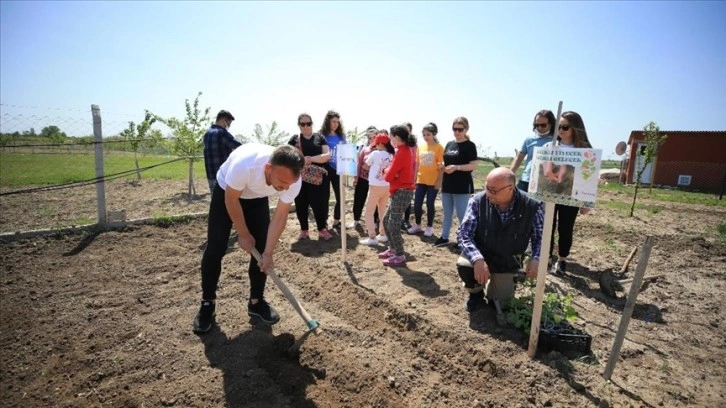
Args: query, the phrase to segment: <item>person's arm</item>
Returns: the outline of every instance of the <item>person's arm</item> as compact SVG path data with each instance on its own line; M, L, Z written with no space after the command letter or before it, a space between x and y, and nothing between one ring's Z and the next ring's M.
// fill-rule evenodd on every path
M405 154L400 148L394 155L391 164L385 173L385 180L390 183L394 181L400 171L406 166L410 166L413 164L404 156L410 156L410 154Z
M457 232L457 240L462 250L462 254L469 260L473 267L474 271L474 278L480 285L484 285L488 280L490 275L488 267L483 256L475 244L474 238L479 221L480 223L479 202L482 196L478 195L468 200L467 209L463 218L462 223Z
M231 151L235 149L241 145L241 143L235 139L234 138L229 132L225 130L223 133L222 141L223 145L229 149L229 151Z
M541 201L538 205L537 210L533 219L531 229L531 236L530 240L532 251L532 259L529 264L526 274L528 278L536 278L541 252L541 244L544 220L544 211L543 207L544 205Z
M262 262L259 264L261 271L265 272L271 268L274 268L274 264L273 255L280 238L285 229L287 220L292 204L278 200L277 205L274 211L268 228L267 239L265 245L265 249L262 254Z
M323 145L322 147L321 145L322 151L321 155L312 156L311 159L312 162L318 164L323 164L329 161L330 157L330 150L328 145Z
M228 185L225 190L225 205L228 213L238 235L238 243L240 247L248 253L255 244L255 240L251 235L246 225L244 218L244 214L241 206L239 200L243 190L236 190Z
M516 172L518 168L521 164L526 156L526 152L520 152L515 158L513 162L510 166L511 171L516 173Z

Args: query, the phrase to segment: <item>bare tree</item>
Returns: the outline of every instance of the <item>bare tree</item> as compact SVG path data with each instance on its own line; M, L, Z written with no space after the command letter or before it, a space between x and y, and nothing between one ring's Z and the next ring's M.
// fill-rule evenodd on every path
M265 132L259 123L255 124L251 138L243 134L236 135L242 143L247 143L253 141L255 142L272 146L279 146L287 142L289 136L288 132L280 130L276 121L273 121L271 125L265 127L268 129Z
M633 200L630 211L630 216L633 217L637 197L641 181L641 177L648 165L653 162L659 149L666 140L668 135L664 134L660 134L660 127L654 122L652 121L643 128L644 132L644 141L645 145L643 153L643 159L640 163L640 165L636 170L636 182ZM638 162L636 159L636 165Z

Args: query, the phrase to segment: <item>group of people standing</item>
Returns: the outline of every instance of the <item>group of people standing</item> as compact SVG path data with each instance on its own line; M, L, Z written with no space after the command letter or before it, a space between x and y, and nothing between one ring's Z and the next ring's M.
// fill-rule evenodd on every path
M211 329L215 318L216 289L231 229L236 228L238 245L248 253L255 247L261 254L261 262L253 258L249 262L250 292L248 314L272 325L279 320L278 312L264 300L265 271L274 265L272 254L287 222L287 214L293 202L300 227L298 240L310 239L308 215L312 209L319 239L327 241L333 238L331 231L359 227L363 216L368 235L359 242L367 246L389 245L378 257L388 266L402 266L407 262L402 233L434 236L435 200L440 190L443 209L442 229L433 246L448 246L455 211L459 222L456 245L462 251L456 266L470 294L466 307L471 313L485 294L503 299L513 294L512 273L521 266L508 259L531 244L533 261L526 272L532 277L539 259L543 219L541 203L527 196L534 147L556 144L565 147L591 147L581 118L576 112L565 112L557 125L558 137L554 138L555 118L551 111L542 110L535 115L533 126L536 136L525 139L520 153L509 168L497 168L488 175L485 190L475 195L472 173L476 171L478 160L476 145L468 138L469 123L466 117L456 117L452 124L453 140L443 146L438 142L438 125L429 122L422 129L423 144L418 141L409 122L379 130L372 126L366 130L366 144L359 150L353 209L354 220L347 226L341 226L340 177L337 172L336 147L347 142L340 114L332 110L327 112L318 132L313 131L313 118L305 112L298 116L299 133L293 136L286 145L276 147L248 143L242 149L227 130L235 118L228 111L220 111L214 124L204 137L205 165L212 195L206 246L202 260L202 304L193 324L194 332L205 333ZM563 275L572 242L572 231L579 208L557 205L558 257L554 271ZM332 226L328 227L330 187L335 197ZM270 218L268 196L279 194L278 205ZM524 160L525 169L518 183L515 172ZM306 171L318 174L317 178L300 177ZM426 226L423 225L423 206L426 202ZM489 284L496 281L499 290L490 290ZM408 224L413 207L414 225Z

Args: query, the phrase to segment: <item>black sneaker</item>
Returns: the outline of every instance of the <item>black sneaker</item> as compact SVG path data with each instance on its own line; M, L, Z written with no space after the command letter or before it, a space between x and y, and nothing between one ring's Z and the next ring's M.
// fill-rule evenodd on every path
M193 325L193 332L201 334L209 332L213 325L215 321L215 303L210 301L202 301L201 306L194 320Z
M567 264L567 261L563 260L558 260L555 264L552 270L552 272L556 275L561 277L565 275L566 268Z
M435 247L443 247L448 245L449 244L449 240L445 238L438 238L433 245Z
M478 307L483 299L483 291L482 291L474 293L470 293L465 305L467 312L471 313L475 311Z
M401 230L406 232L412 227L409 221L408 220L404 220L401 224Z
M261 299L254 305L250 302L248 302L248 315L257 317L265 323L272 325L276 324L280 320L278 312L271 306L267 302L265 299Z

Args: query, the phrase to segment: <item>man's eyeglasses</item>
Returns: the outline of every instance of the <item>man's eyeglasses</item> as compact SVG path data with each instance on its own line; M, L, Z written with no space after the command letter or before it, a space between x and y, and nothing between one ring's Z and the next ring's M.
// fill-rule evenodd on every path
M571 126L569 125L559 125L558 128L560 130L566 131L570 130Z
M506 189L513 186L512 184L505 186L498 189L494 189L487 187L486 188L487 192L488 192L493 195L496 195L497 193Z
M311 121L309 122L299 122L299 126L302 127L307 127L312 126L313 122Z
M548 123L534 123L533 126L537 127L544 128L548 126Z
M465 130L465 128L462 128L454 127L451 129L455 132L464 132Z

